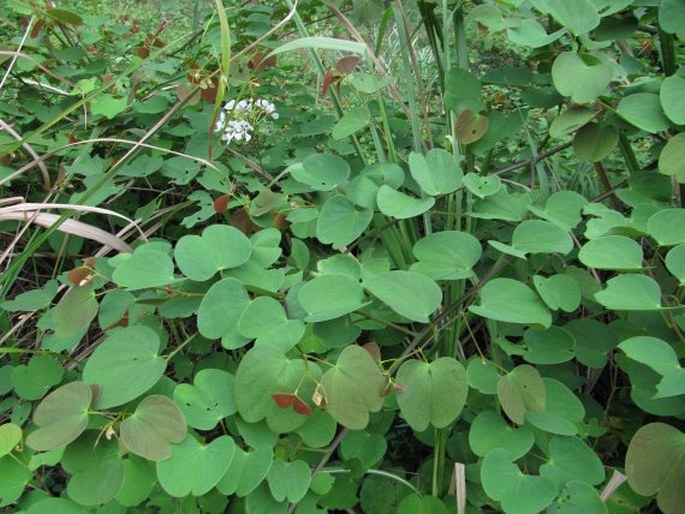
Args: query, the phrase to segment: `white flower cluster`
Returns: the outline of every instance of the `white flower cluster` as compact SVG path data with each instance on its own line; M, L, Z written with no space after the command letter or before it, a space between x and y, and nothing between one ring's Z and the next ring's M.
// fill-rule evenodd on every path
M274 104L268 100L262 99L252 99L246 100L244 99L239 101L231 100L226 103L219 115L215 128L218 133L223 131L222 140L228 144L234 141L242 141L249 142L252 138L252 134L257 123L262 119L268 117L274 119L278 119L279 115Z

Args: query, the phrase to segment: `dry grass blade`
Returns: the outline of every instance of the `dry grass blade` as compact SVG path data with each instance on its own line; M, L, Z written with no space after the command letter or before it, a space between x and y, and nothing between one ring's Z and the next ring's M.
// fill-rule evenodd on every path
M605 487L600 496L601 500L605 503L614 493L627 479L627 477L615 469L610 480Z
M132 252L132 249L121 239L103 230L88 224L78 221L70 219L66 219L57 228L57 230L98 242L116 249L121 252ZM21 221L30 221L44 227L49 228L59 220L60 216L55 214L32 211L16 211L12 212L4 212L0 213L0 221L8 221L12 220Z
M22 142L22 146L37 162L43 177L43 187L48 192L51 188L51 181L47 167L35 151L31 145L26 142ZM4 120L0 119L0 127L18 141L22 141L22 137L10 126Z

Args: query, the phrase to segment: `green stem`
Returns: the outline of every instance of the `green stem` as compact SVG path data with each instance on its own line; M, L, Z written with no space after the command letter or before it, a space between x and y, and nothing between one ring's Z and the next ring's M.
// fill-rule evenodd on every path
M659 33L660 51L660 55L663 72L667 77L675 74L677 68L673 35L665 32L659 26L658 35Z
M447 435L447 429L444 428L435 430L435 440L433 468L432 489L432 495L439 498L442 494L442 490L443 486L445 465Z
M624 133L620 133L619 138L619 145L630 174L634 174L639 172L640 170L639 164L632 148L630 142L627 137Z

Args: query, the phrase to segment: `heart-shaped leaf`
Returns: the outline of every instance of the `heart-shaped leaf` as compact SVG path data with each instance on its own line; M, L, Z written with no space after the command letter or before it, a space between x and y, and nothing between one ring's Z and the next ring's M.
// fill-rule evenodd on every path
M659 157L659 172L666 175L674 176L679 183L685 183L685 133L679 133L672 137L663 148Z
M580 306L581 300L581 290L577 281L569 275L565 274L557 274L550 277L543 277L537 274L533 278L533 282L536 290L546 305L553 310L562 310L566 312L573 312Z
M298 299L301 306L307 314L305 321L310 322L321 322L341 317L363 307L367 304L364 292L359 281L347 276L335 274L319 276L303 284L298 293Z
M93 392L90 386L82 382L71 382L55 390L46 396L37 407L33 417L34 422L39 428L26 437L26 445L38 451L46 451L66 445L77 439L87 427L88 421L88 410L93 399Z
M488 128L489 122L488 118L484 115L478 114L466 109L460 113L455 124L455 134L460 143L466 145L471 144L481 139L485 134Z
M517 428L510 427L507 423L496 411L486 410L477 415L470 426L468 439L470 448L477 456L484 457L491 449L502 448L508 451L512 460L516 460L527 454L534 444L534 436L533 431L525 425Z
M171 456L171 443L179 443L185 439L187 433L186 420L176 404L165 396L159 395L151 395L141 401L132 415L126 418L122 423L120 429L121 442L132 452L154 462L163 460Z
M528 363L543 365L558 364L571 360L574 356L575 340L571 333L559 327L553 326L551 328L542 331L527 329L524 335L524 341L529 350L523 356Z
M204 281L209 279L219 271L238 267L248 261L252 252L252 246L250 240L238 229L229 225L212 225L204 229L201 236L193 235L187 235L180 238L177 243L174 252L174 257L179 268L189 279L197 281Z
M368 469L379 463L383 458L387 449L387 442L384 436L363 431L350 431L343 440L340 446L340 455L346 462L355 459L360 462L363 469Z
M397 514L448 514L448 510L444 503L437 497L429 495L425 495L421 496L417 494L413 493L404 498L397 507Z
M371 115L366 107L359 106L353 108L341 117L333 128L331 135L334 140L341 140L346 138L358 131L366 127L369 123L371 119Z
M566 230L551 222L540 220L526 220L518 225L514 230L512 237L512 246L516 249L526 253L559 253L564 255L570 252L573 247L573 242L569 234Z
M597 454L580 439L573 436L553 436L549 444L548 455L548 462L540 466L540 475L549 479L556 483L559 488L571 480L580 480L592 485L598 485L605 480L605 469Z
M373 216L373 210L368 208L362 209L357 208L346 196L338 195L329 198L323 206L319 215L316 226L316 237L325 244L332 244L337 249L349 244L358 238L369 225Z
M154 248L146 249L143 247L139 247L134 254L127 257L113 272L112 279L115 283L123 287L133 290L165 286L178 281L174 276L174 267L173 262L167 253Z
M685 231L681 229L685 224L685 209L680 208L678 209L661 209L650 217L647 222L647 229L650 236L655 239L660 246L670 246L685 243Z
M677 75L672 75L664 80L661 86L660 93L660 101L666 115L674 124L681 125L685 125L685 78Z
M630 270L641 269L643 256L642 247L637 242L624 236L611 235L607 235L588 241L580 250L578 256L579 260L588 267L599 269Z
M678 357L673 347L661 339L649 336L638 336L627 339L617 346L631 359L648 366L662 377L656 387L657 393L654 398L664 398L685 395L685 370L680 365Z
M565 0L531 0L531 3L539 10L544 13L552 16L564 27L572 31L576 36L585 34L597 27L600 23L600 17L597 10L592 0L574 0L572 3Z
M234 377L229 373L222 370L209 368L201 370L195 375L193 385L187 384L178 384L173 393L174 400L184 415L189 425L200 430L212 430L223 419L234 414L237 410L234 399Z
M584 481L577 480L573 480L566 483L559 496L547 509L548 514L608 514L609 511L597 492L596 489Z
M420 261L411 266L411 270L424 274L435 280L455 280L469 277L472 272L471 270L480 258L482 251L479 240L469 233L456 231L441 231L424 237L417 242L412 249L412 253Z
M451 153L441 149L432 149L425 156L415 152L410 153L408 161L411 175L418 184L423 192L428 195L433 196L445 194L455 191L461 185L463 174L459 166L457 161Z
M275 459L272 464L268 474L268 480L269 488L275 500L279 502L287 501L294 504L298 503L306 494L310 484L311 478L311 471L308 465L303 460L296 460L291 462L287 462L281 459Z
M321 378L321 382L329 413L342 425L355 430L362 430L367 426L369 419L369 412L378 412L382 407L384 402L382 394L385 384L385 379L378 365L368 352L359 346L352 345L345 348L340 354L334 367L325 372Z
M685 434L673 427L664 423L650 423L640 428L632 438L626 455L625 468L628 481L633 490L639 494L646 496L657 495L657 501L660 508L665 514L675 514L681 511L685 500L685 490L682 486L685 475Z
M463 178L463 183L466 188L477 197L482 199L493 195L500 191L502 184L498 176L492 175L483 176L473 173L469 173Z
M468 381L465 369L458 361L449 357L441 357L429 363L413 359L407 361L399 368L396 379L397 384L403 389L397 395L397 401L402 416L413 429L419 432L426 430L430 424L437 428L444 428L450 425L459 415L466 401L468 390Z
M510 372L500 378L497 388L497 396L504 411L510 419L519 425L524 423L526 413L532 411L544 411L546 403L546 395L545 386L538 370L532 366L524 364L516 367Z
M136 398L151 388L162 376L166 368L166 360L158 355L160 343L157 333L148 327L140 325L123 328L115 332L97 347L86 363L83 373L83 381L101 386L102 391L95 404L98 408L105 409L124 404Z
M521 282L507 278L497 278L486 283L481 290L481 305L468 307L471 312L483 317L511 323L536 324L548 328L551 324L551 314L546 306L533 290Z
M585 410L579 398L567 387L557 380L546 377L543 380L545 391L545 403L544 410L530 410L525 413L525 420L538 429L555 434L571 436L578 433L578 425L583 419L585 415Z
M552 76L555 88L564 96L568 96L575 102L581 104L593 102L605 89L614 77L614 68L610 63L592 54L579 54L575 52L563 52L556 58L552 67Z
M10 456L6 456L0 459L0 508L6 507L19 499L22 495L31 477L31 473L20 461L16 460Z
M370 274L364 277L363 284L366 289L397 313L411 320L426 323L430 315L437 310L442 300L442 292L435 282L424 275L409 271L388 271L376 274Z
M591 121L595 114L591 108L579 106L570 108L552 120L549 129L550 136L557 138L567 134L574 133Z
M659 284L653 279L645 275L637 274L623 274L608 280L606 289L595 293L595 299L602 305L609 309L615 310L638 311L661 310L661 292Z
M680 245L673 247L666 256L665 263L668 270L679 280L681 285L685 285L685 244L680 244Z
M229 468L217 486L218 491L225 495L230 495L235 494L239 497L243 497L249 494L257 488L267 476L274 461L272 448L267 447L263 447L247 453L237 446Z
M607 124L589 123L580 129L576 134L573 141L573 150L578 157L583 160L593 162L598 162L604 159L611 153L618 143L619 139L619 134L618 130L615 126Z
M387 216L393 217L399 219L406 219L415 217L429 210L435 204L435 200L431 197L423 198L416 198L396 190L386 185L382 185L378 190L376 198L376 202L380 211Z
M15 424L11 423L7 423L0 425L0 458L1 458L13 451L22 439L23 435L21 428Z
M663 112L658 95L650 93L636 93L622 98L617 107L617 113L628 122L638 128L650 133L655 133L666 130L670 127L670 122Z
M236 450L236 444L230 436L220 436L207 445L203 444L189 434L182 443L173 446L171 457L156 464L159 483L168 494L175 497L183 497L188 495L201 496L207 493L216 486L228 470Z
M233 278L225 278L213 284L202 299L198 312L197 319L198 329L201 335L210 339L222 339L222 344L228 348L235 348L250 341L238 333L237 327L240 316L251 300L243 283Z
M294 166L291 171L292 176L298 181L309 186L314 190L319 191L330 191L347 180L350 174L350 166L345 160L336 155L314 153L303 160L301 166ZM356 128L350 134L357 130Z
M556 496L557 490L554 482L546 478L539 476L526 475L514 464L508 451L502 448L495 448L486 455L481 466L481 481L486 494L491 498L501 503L503 511L512 514L536 514L550 505Z

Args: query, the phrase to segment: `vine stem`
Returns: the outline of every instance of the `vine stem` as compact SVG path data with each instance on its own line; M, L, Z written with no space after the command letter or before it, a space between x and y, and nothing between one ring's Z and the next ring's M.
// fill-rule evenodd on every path
M311 477L312 482L321 472L341 443L346 436L348 432L347 428L343 428L338 434L331 444L328 449L312 472ZM292 503L288 505L286 514L292 514L297 506L297 504Z

